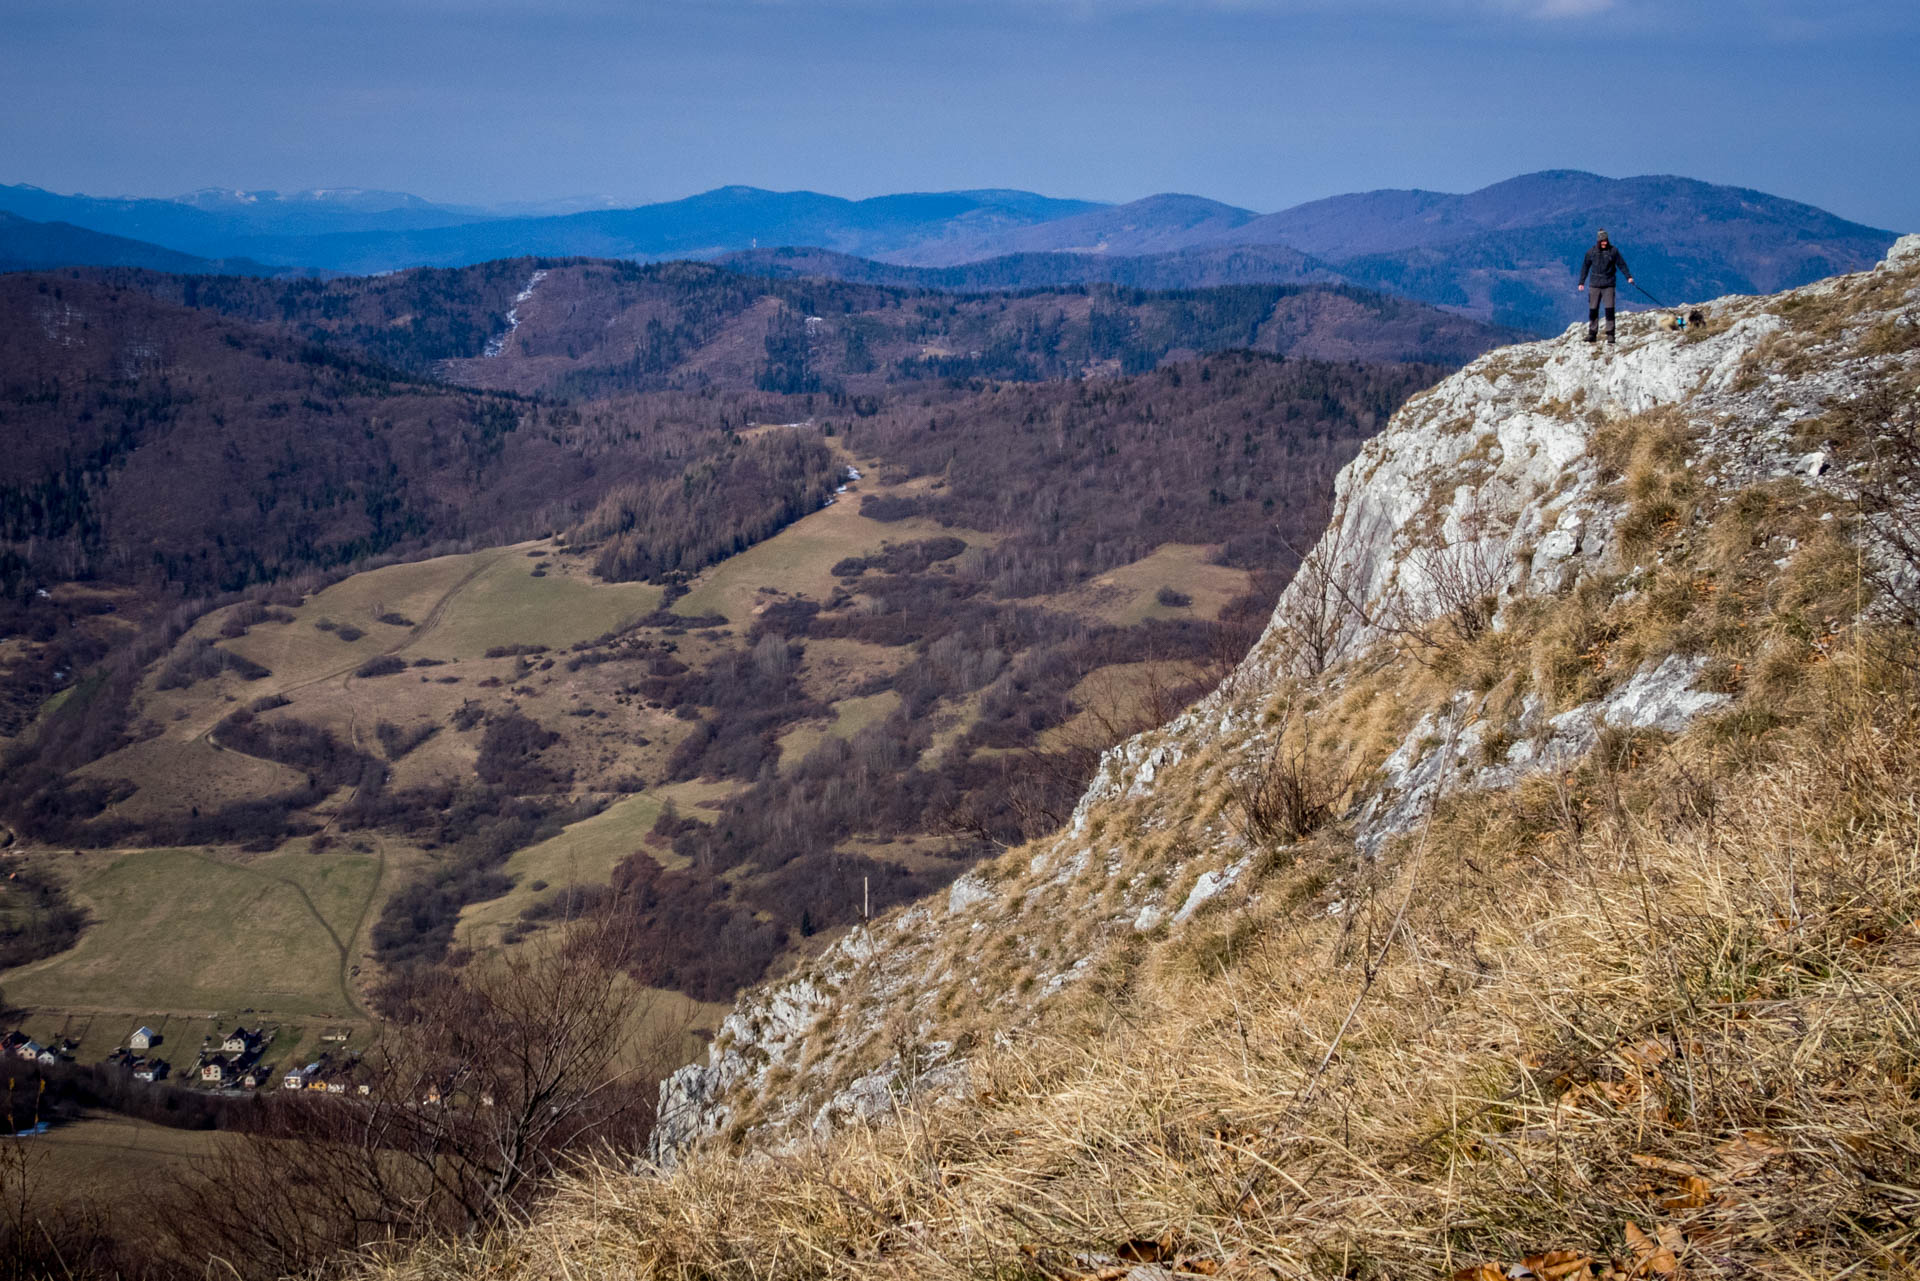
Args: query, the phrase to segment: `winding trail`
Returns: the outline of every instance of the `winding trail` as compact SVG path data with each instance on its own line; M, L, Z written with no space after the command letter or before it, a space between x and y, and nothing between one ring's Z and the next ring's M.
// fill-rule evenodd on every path
M478 577L507 557L511 548L502 548L479 562L448 588L429 610L425 617L397 642L379 651L374 657L397 655L421 641L442 623L451 604ZM342 677L350 684L353 672L368 659L360 658L320 674L270 688L266 696L285 695ZM220 746L211 736L218 723L217 719L196 733L190 741L205 739L220 750L233 750Z
M350 1009L371 1020L371 1015L352 990L352 944L365 930L388 877L389 859L385 840L373 838L376 872L355 920L344 939L316 905L304 887L291 879L271 875L244 864L223 862L194 852L190 857L223 867L238 867L262 879L290 887L329 936L338 955L336 981L342 997ZM375 656L398 655L427 637L443 623L453 603L476 579L511 555L511 548L503 548L488 556L476 556L476 562L437 599L423 619L398 641ZM282 696L340 678L343 692L350 688L356 671L367 659L361 658L335 669L276 687L269 693ZM239 755L252 755L221 745L213 734L220 721L216 720L196 733L190 741L205 740L215 751L234 751ZM349 698L350 736L356 751L362 747L357 705ZM331 830L341 810L336 810L321 829L322 834ZM349 808L361 793L358 783L342 809Z
M183 850L189 858L226 870L238 870L261 880L290 888L299 898L313 918L327 934L336 950L339 960L336 979L340 993L349 1008L368 1020L372 1017L353 993L349 984L350 948L321 911L305 887L293 879L267 873L249 865L226 862L191 850ZM365 922L365 906L359 920L348 936L349 940L357 935L360 922ZM381 871L375 883L384 878L384 859L381 860Z

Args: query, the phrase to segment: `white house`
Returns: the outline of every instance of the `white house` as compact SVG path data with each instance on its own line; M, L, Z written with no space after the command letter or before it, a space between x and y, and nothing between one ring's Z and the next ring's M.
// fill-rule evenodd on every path
M149 1027L141 1026L133 1032L129 1039L129 1047L136 1052L148 1051L159 1037L157 1033Z

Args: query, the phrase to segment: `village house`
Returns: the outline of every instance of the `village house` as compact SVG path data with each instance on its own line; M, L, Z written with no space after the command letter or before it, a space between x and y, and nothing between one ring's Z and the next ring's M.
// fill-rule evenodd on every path
M137 1052L145 1052L161 1040L160 1035L149 1027L141 1026L133 1032L129 1038L129 1048Z
M257 1033L251 1032L242 1027L237 1027L222 1042L220 1048L222 1052L230 1054L244 1054L251 1050L258 1039Z
M36 1061L45 1048L30 1038L19 1043L13 1052L20 1059L30 1062Z
M134 1061L133 1072L135 1079L149 1083L163 1080L171 1069L167 1062L159 1060L139 1059Z
M216 1056L205 1061L200 1067L200 1079L204 1082L219 1085L226 1084L232 1070L230 1063L224 1057Z
M54 1066L61 1062L63 1057L59 1051L52 1047L48 1047L41 1050L37 1058L38 1063L43 1066Z

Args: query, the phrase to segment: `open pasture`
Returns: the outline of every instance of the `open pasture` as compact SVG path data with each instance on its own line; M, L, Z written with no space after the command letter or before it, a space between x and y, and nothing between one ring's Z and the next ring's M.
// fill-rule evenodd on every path
M1042 599L1051 607L1124 627L1157 618L1217 619L1227 604L1250 589L1251 576L1247 571L1211 563L1219 547L1187 544L1164 544L1141 559L1103 573L1079 588ZM1169 605L1159 602L1158 593L1165 586L1192 598L1189 605Z
M910 492L924 481L891 488L864 481L829 505L798 520L770 538L700 573L688 594L673 605L675 612L688 616L718 613L737 625L748 625L757 606L765 602L763 587L776 588L784 594L826 600L839 584L830 571L843 558L872 554L886 544L947 535L978 545L994 542L993 536L974 531L946 528L933 521L916 518L892 522L875 521L860 514L861 490L883 493Z
M141 850L81 860L70 891L93 914L93 922L73 949L0 976L10 1002L24 1006L77 1011L231 1013L250 1007L279 1016L359 1017L348 974L382 887L384 866L381 855L336 847L320 854L308 853L306 842L294 842L245 864L186 849Z

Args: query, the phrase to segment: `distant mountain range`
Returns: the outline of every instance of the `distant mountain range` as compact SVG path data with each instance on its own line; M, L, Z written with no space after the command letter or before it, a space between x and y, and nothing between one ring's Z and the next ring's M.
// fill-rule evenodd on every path
M251 260L265 270L309 269L362 275L415 266L460 266L515 256L723 260L741 270L960 291L1047 288L1096 283L1159 289L1235 284L1344 283L1379 289L1515 328L1553 331L1573 317L1572 272L1597 225L1609 226L1652 295L1670 302L1781 289L1877 262L1894 234L1766 193L1667 176L1611 179L1575 170L1528 174L1468 194L1387 190L1333 197L1265 215L1195 196L1165 194L1115 206L1004 190L892 195L861 200L733 186L646 207L538 215L442 206L399 193L342 189L292 194L209 190L170 200L62 196L26 186L0 187L0 212L119 237L210 260ZM26 232L0 225L0 262L20 256L9 249ZM75 240L72 263L95 263L94 250Z

